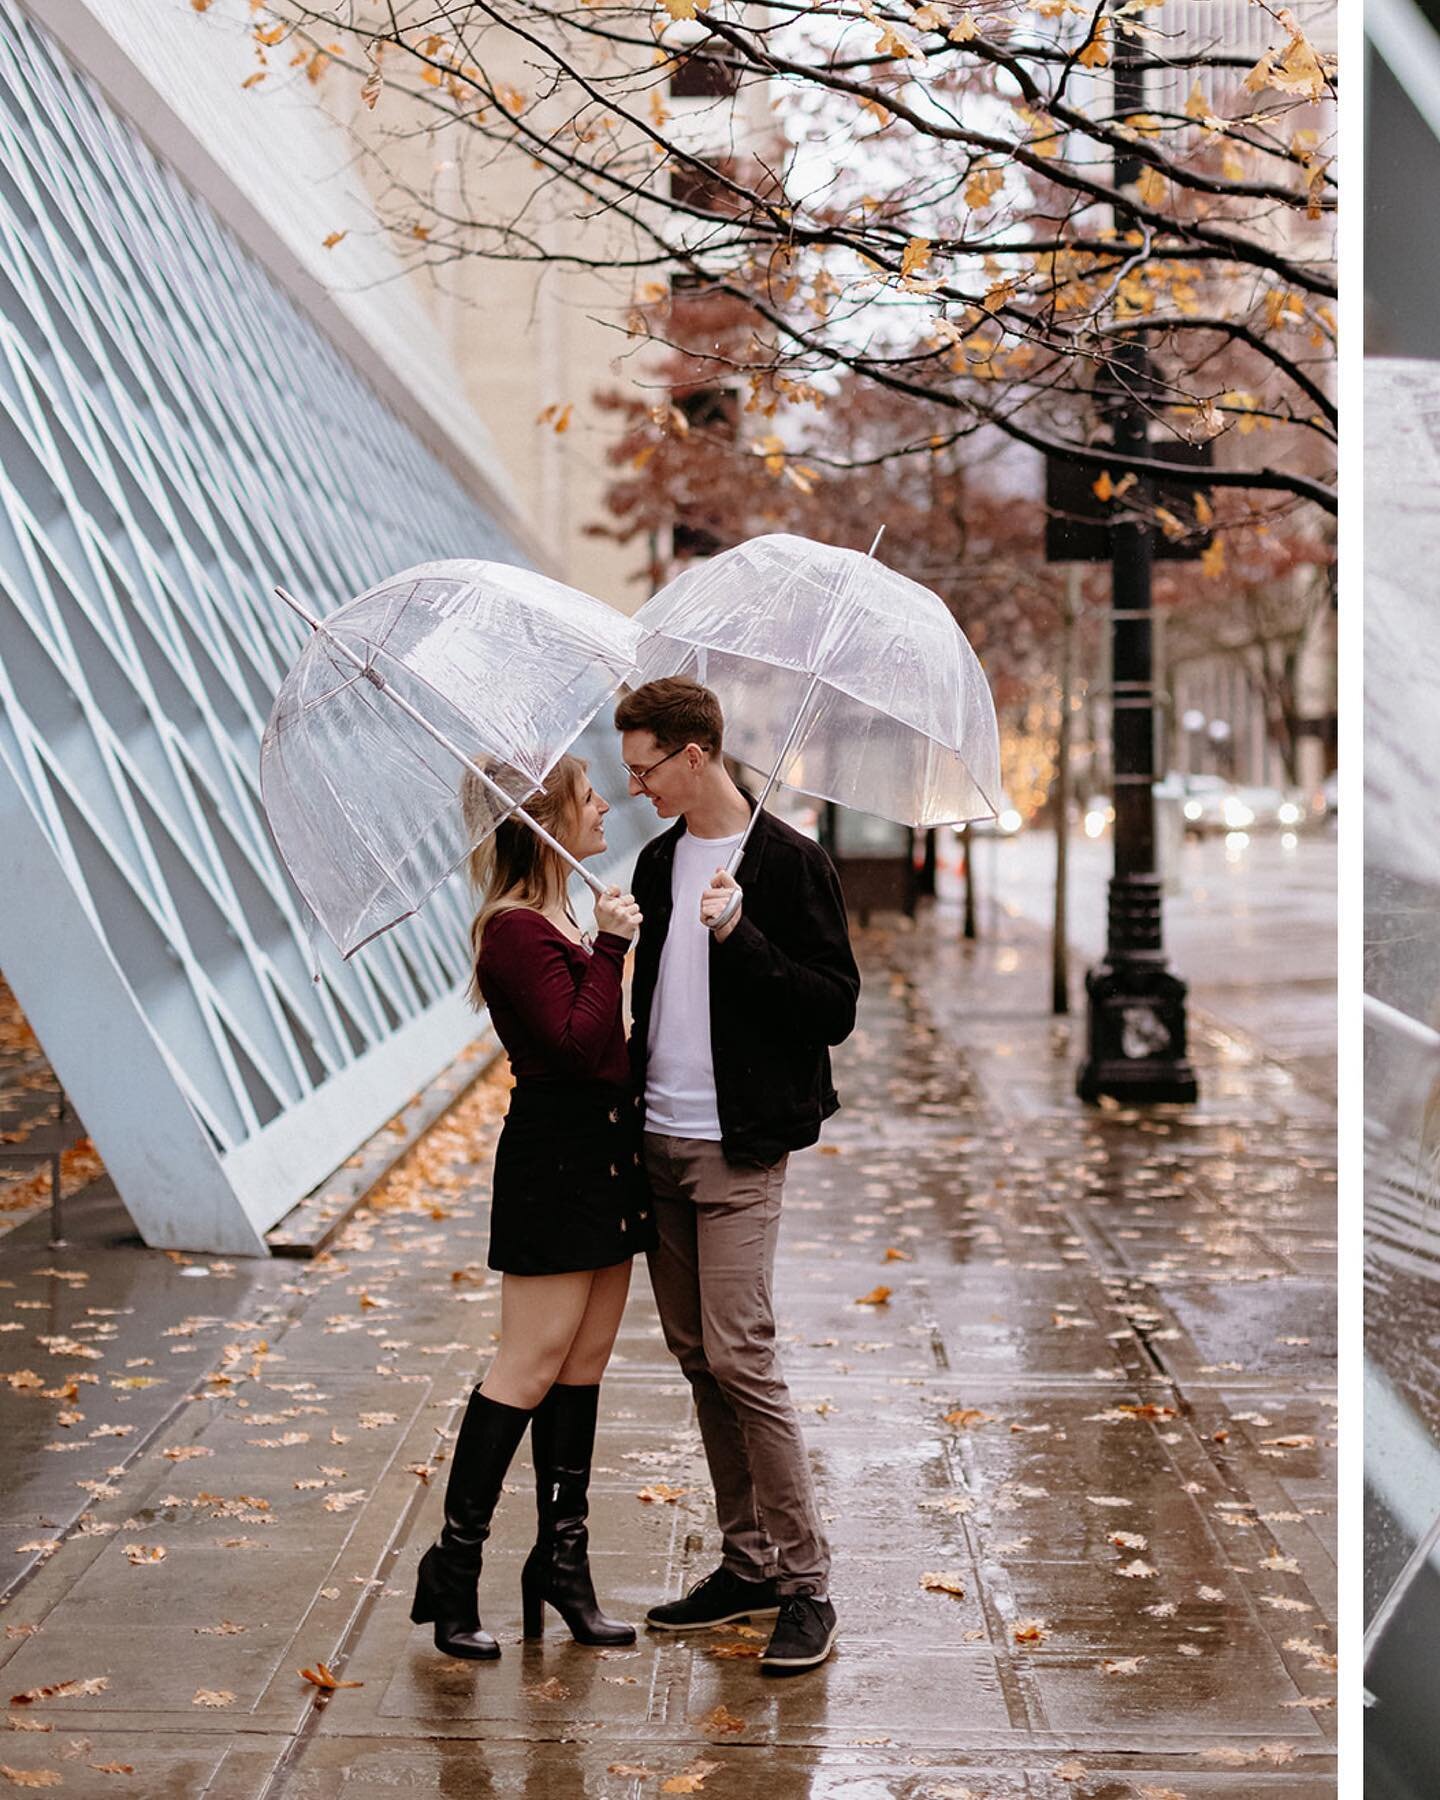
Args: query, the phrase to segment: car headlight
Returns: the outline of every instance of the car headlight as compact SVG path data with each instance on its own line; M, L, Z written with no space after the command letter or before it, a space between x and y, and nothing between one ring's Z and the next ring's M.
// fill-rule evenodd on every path
M1234 831L1251 825L1254 821L1254 813L1247 805L1236 798L1230 797L1225 800L1223 810L1225 824Z
M1193 822L1201 819L1204 811L1202 803L1198 800L1192 799L1185 803L1183 809L1184 817L1188 820Z
M1301 808L1293 802L1284 802L1278 809L1277 815L1280 823L1286 826L1296 825L1301 819Z
M1019 831L1023 824L1023 819L1018 810L1010 808L1000 812L997 823L1001 832L1007 834L1013 834Z
M1087 838L1099 838L1105 831L1107 820L1105 812L1099 809L1089 809L1084 816L1084 828Z

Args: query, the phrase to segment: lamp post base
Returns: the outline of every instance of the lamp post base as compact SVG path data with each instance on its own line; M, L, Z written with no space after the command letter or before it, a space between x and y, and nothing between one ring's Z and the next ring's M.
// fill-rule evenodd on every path
M1118 958L1101 963L1087 973L1088 1021L1087 1054L1077 1074L1076 1091L1081 1100L1092 1105L1105 1095L1127 1104L1194 1103L1198 1097L1196 1075L1187 1055L1186 984L1166 969L1158 958Z

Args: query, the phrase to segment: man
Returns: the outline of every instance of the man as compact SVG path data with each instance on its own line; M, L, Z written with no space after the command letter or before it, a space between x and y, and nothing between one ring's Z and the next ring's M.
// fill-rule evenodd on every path
M738 883L723 869L754 808L724 770L721 704L698 682L678 677L648 683L621 700L615 715L633 796L647 795L659 818L676 823L640 852L632 889L645 921L638 943L632 993L632 1064L644 1110L644 1161L656 1204L659 1245L650 1258L652 1282L668 1346L692 1385L724 1543L721 1565L678 1600L651 1608L646 1623L678 1632L769 1614L777 1619L761 1667L768 1674L795 1674L825 1661L836 1637L836 1616L828 1594L829 1552L819 1518L804 1440L777 1356L771 1287L787 1155L818 1140L822 1121L837 1109L827 1046L842 1042L854 1027L859 982L837 876L824 850L766 812L758 817L737 872L742 904L718 926Z

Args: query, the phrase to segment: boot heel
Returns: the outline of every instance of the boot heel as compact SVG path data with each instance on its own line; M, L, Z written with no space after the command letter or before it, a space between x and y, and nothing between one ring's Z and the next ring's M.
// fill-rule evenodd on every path
M433 1588L428 1576L427 1567L429 1551L417 1567L415 1592L410 1613L410 1621L415 1624L431 1624L436 1621L437 1611Z
M525 1586L522 1590L522 1627L523 1637L527 1640L534 1640L542 1638L544 1634L544 1603L542 1597Z

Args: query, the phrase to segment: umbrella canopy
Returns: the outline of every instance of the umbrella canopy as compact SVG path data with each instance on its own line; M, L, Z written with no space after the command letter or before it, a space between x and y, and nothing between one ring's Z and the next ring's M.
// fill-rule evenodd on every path
M428 562L384 580L322 621L277 694L261 745L261 796L278 849L307 904L344 956L413 913L495 826L541 787L548 772L602 705L632 676L639 631L632 621L594 598L526 569L485 561Z
M725 713L725 750L752 768L777 771L778 779L807 794L921 828L994 816L1000 791L998 733L993 700L976 655L940 597L869 556L786 533L761 536L691 567L658 592L635 617L645 631L638 654L640 681L689 674L716 692Z

